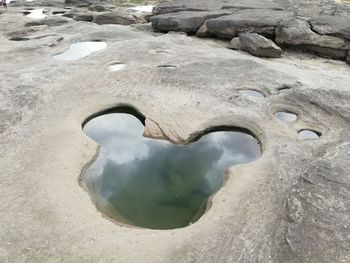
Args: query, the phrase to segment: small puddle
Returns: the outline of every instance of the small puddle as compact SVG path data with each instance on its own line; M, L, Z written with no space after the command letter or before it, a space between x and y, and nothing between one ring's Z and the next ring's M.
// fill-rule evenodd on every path
M320 137L322 133L318 132L312 130L304 129L305 130L301 130L298 132L299 138L304 140L307 139L315 139Z
M114 72L119 71L126 67L126 65L121 63L116 63L112 64L108 66L108 70L111 72Z
M276 118L278 118L280 120L287 122L292 122L296 120L297 119L297 115L293 113L289 112L279 112L275 113Z
M87 42L83 42L72 44L69 49L62 53L53 56L54 59L64 61L70 61L80 59L87 56L92 53L95 52L99 51L106 48L107 47L107 43L98 41L91 41Z
M47 17L47 16L44 11L44 9L36 9L32 10L28 10L30 11L24 13L26 16L27 17L35 19L43 19Z
M102 146L98 157L90 166L83 176L83 180L98 209L107 216L125 224L154 229L171 229L184 227L198 220L206 210L208 200L223 185L225 169L235 165L254 161L260 157L262 153L258 140L249 134L238 130L230 130L226 127L198 137L187 145L175 144L165 140L152 139L143 137L144 125L144 117L136 118L129 109L116 113L110 113L93 118L84 125L83 130L87 135Z
M127 9L130 13L152 13L152 12L154 5L141 5L139 6L131 7Z
M265 97L264 94L256 90L251 89L248 89L244 90L240 90L239 92L244 95L246 96L250 96L254 97L263 98Z

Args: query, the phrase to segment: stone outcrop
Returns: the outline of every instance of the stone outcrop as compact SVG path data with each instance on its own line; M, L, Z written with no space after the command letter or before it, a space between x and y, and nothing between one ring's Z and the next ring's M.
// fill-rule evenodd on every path
M292 19L280 22L276 29L276 42L279 44L285 44L296 47L303 47L310 51L312 51L322 56L338 59L345 59L347 53L350 48L350 43L346 39L339 37L318 34L310 28L310 24L306 21L298 19Z
M275 28L280 21L285 18L293 16L291 12L270 10L268 9L248 9L242 10L236 12L231 15L223 16L216 18L207 20L206 25L208 29L209 34L224 38L231 39L241 33L247 33L252 32L256 33L261 34L268 37L273 37Z
M122 15L118 13L112 12L108 12L104 13L99 13L95 15L94 15L93 19L92 23L93 22L100 25L105 24L114 24L127 25L134 24L136 21L135 17L131 15Z
M282 56L282 51L273 41L262 36L256 33L243 33L245 34L240 34L239 39L240 44L239 45L240 49L246 51L255 56L277 58Z
M176 0L168 2L163 2L153 9L152 26L156 29L164 32L171 31L179 31L189 33L195 33L199 37L218 37L230 40L242 33L257 33L269 39L274 40L285 48L298 48L325 57L336 59L346 60L347 54L350 49L350 9L347 5L327 0L322 1L312 0L306 3L300 0L293 1L251 0L247 1L237 0ZM229 11L229 14L219 13L223 11ZM215 16L211 18L211 14L215 12Z
M203 24L207 19L213 18L225 15L232 13L231 11L225 10L220 11L213 11L209 12L205 11L197 11L199 12L191 11L183 11L169 14L159 15L151 17L152 26L156 29L163 32L174 31L179 31L189 33L194 33L198 31L198 30Z

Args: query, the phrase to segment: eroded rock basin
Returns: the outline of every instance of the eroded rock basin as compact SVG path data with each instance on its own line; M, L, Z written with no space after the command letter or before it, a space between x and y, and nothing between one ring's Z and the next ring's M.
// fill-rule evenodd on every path
M107 47L107 43L100 41L88 41L84 42L81 42L72 44L69 49L61 53L54 56L53 57L54 59L62 61L71 61L80 59L85 57L91 54L92 53L105 49Z
M195 137L186 145L174 144L168 141L142 137L144 129L142 116L138 118L122 110L115 113L110 113L96 117L87 122L83 129L86 134L102 146L98 157L83 176L83 180L87 189L96 203L97 207L102 213L119 222L135 226L156 229L170 229L184 227L198 220L207 208L208 200L222 186L226 169L232 166L253 161L261 156L261 149L258 141L248 133L226 127L215 128L209 133Z

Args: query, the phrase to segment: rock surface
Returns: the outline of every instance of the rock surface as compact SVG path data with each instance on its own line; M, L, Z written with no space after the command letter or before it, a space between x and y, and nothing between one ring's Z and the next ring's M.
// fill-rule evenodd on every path
M266 60L226 49L227 42L211 39L201 39L177 33L163 34L140 30L131 26L103 25L66 18L67 22L56 26L45 24L27 27L33 20L22 15L24 8L32 8L34 3L19 2L10 6L9 11L0 15L0 187L0 207L1 213L0 236L0 262L180 262L350 262L350 256L350 183L349 179L350 155L350 67L344 62L321 58L312 55L285 51L283 58ZM145 136L167 138L178 143L182 143L194 134L212 127L223 126L236 126L250 130L262 143L263 156L255 162L228 169L226 183L214 196L207 212L195 223L184 228L160 231L130 227L110 220L99 213L88 194L79 184L78 179L84 168L98 154L99 147L83 133L81 125L91 115L114 106L131 104L146 116ZM245 1L219 1L185 1L160 4L163 12L174 6L182 11L193 11L197 7L203 11L221 10L223 5L235 9L270 5L272 10L288 9L299 16L305 13L343 16L347 9L327 1ZM54 60L53 56L66 50L74 43L98 39L107 43L107 48L76 61L66 62ZM285 124L273 116L280 110L297 113L298 120ZM311 129L323 134L319 139L300 140L297 133L302 129ZM339 35L322 25L317 35L345 40L347 35ZM263 98L252 97L241 94L245 89L252 89L265 94ZM110 65L118 62L125 64L123 70L116 72L107 71ZM63 9L63 1L38 1L34 5L54 4ZM71 13L91 13L83 8L72 6ZM176 65L172 70L159 65ZM294 17L285 21L300 21ZM301 24L308 33L307 24ZM304 7L296 9L296 3Z
M248 33L243 33L245 34L240 34L239 39L240 44L239 45L242 50L246 51L255 56L264 57L278 58L282 56L282 51L273 41L255 33L250 34Z
M100 25L105 24L114 24L127 25L134 24L136 21L135 17L134 17L131 15L121 15L118 13L113 12L109 12L107 13L101 13L94 15L93 20L93 22Z
M239 37L236 37L232 39L229 43L228 48L235 50L239 50L241 48L240 44L240 40Z
M285 48L295 48L302 49L321 56L337 59L346 60L346 54L350 49L350 8L345 4L335 3L331 0L322 0L324 1L311 0L306 2L301 0L291 1L251 0L247 1L233 0L191 0L187 1L181 0L173 0L175 1L166 2L159 4L154 10L154 15L153 19L162 19L162 24L154 23L151 25L156 29L163 31L179 31L188 32L187 28L192 28L191 32L197 28L197 36L202 37L218 37L228 39L236 37L241 33L258 33L272 40L278 37L280 44L286 44ZM231 10L232 14L219 16L212 18L203 15L207 12L218 12L221 10ZM190 12L184 17L178 14L176 14L181 11ZM174 16L178 17L174 23ZM186 27L181 26L186 23Z

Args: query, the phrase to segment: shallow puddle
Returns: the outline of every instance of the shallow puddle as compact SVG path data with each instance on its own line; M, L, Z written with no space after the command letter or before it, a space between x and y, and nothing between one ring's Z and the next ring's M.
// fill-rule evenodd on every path
M296 120L297 119L297 115L293 113L289 112L279 112L275 113L276 118L277 118L283 121L288 122L292 122Z
M87 122L83 129L86 134L102 146L98 158L88 169L83 178L88 190L94 199L99 210L106 215L120 222L136 226L154 229L170 229L184 227L198 220L205 211L209 197L219 190L223 183L225 170L232 166L257 160L261 155L261 150L258 141L252 136L246 133L238 131L217 131L204 135L191 143L186 145L173 144L167 141L147 138L143 137L144 126L140 120L133 115L125 113L111 113L96 117Z
M35 19L42 19L47 17L48 16L44 13L44 9L33 9L35 10L30 10L28 14L26 14L27 17Z
M305 139L315 139L320 137L320 133L319 132L311 131L313 130L303 129L305 130L301 130L298 132L299 138L304 140Z
M256 90L250 89L246 89L248 90L240 90L240 93L244 95L249 96L263 98L265 97L264 94Z
M155 6L151 5L139 5L141 6L137 6L129 8L128 7L128 11L131 13L152 13L153 7Z
M115 64L110 64L112 65L108 66L108 70L111 72L114 72L122 70L124 68L125 68L126 65L121 63L113 63Z
M107 43L98 41L91 41L89 42L83 42L72 44L68 50L62 53L53 56L54 59L64 61L70 61L80 59L87 56L92 53L95 52L99 51L107 47Z

